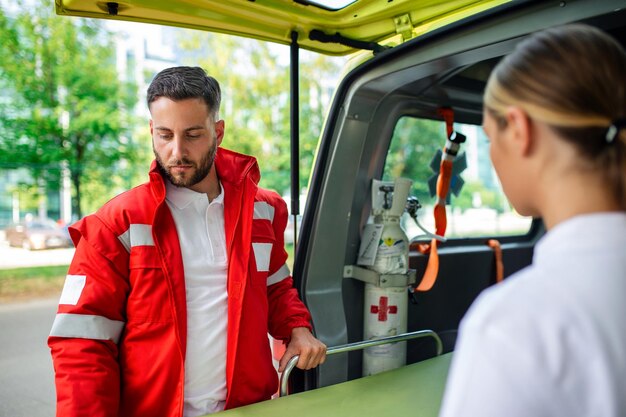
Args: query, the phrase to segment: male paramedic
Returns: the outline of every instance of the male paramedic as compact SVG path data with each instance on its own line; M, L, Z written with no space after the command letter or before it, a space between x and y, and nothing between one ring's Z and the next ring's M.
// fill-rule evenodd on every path
M282 369L293 355L300 355L297 367L307 370L324 362L326 347L311 334L310 315L293 288L283 236L287 221L286 205L278 194L258 187L259 171L256 159L221 148L226 123L218 118L221 94L218 82L199 67L174 67L158 73L148 88L147 102L151 115L150 128L155 159L150 168L149 181L112 199L94 214L83 218L69 229L77 250L68 273L48 342L54 363L57 395L57 416L69 417L132 416L199 416L268 399L277 391L277 373L273 366L268 334L287 343L287 349L279 364Z

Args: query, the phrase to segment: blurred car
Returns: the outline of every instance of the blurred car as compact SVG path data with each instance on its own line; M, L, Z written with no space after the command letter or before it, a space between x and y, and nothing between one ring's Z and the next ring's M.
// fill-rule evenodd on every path
M33 220L31 221L26 221L11 225L5 231L5 238L8 242L10 246L19 247L29 250L72 247L73 245L68 232L66 228L61 227L51 220Z

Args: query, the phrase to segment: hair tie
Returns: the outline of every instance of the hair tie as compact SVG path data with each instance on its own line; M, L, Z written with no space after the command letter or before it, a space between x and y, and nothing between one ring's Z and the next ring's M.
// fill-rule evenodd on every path
M612 122L607 131L605 138L606 142L610 144L613 143L618 134L620 130L626 128L626 118L618 118Z

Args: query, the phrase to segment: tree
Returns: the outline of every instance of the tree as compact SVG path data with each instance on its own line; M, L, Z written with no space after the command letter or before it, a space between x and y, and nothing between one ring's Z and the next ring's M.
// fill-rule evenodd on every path
M0 167L29 166L36 185L44 182L53 187L58 187L64 165L69 168L73 190L73 212L81 217L85 178L97 176L101 185L111 185L117 178L110 173L120 160L132 161L134 155L133 142L127 139L126 127L129 123L130 116L126 109L131 109L137 96L134 86L118 81L115 65L115 56L110 34L103 28L101 22L93 19L77 19L53 16L53 7L47 0L27 7L18 2L18 12L10 16L0 8L0 86L8 87L8 99L0 103Z
M418 198L422 205L433 204L435 199L429 194L428 179L435 174L430 167L431 161L438 149L443 149L445 134L445 126L443 121L439 121L406 117L402 117L398 122L395 128L385 164L383 180L392 180L402 176L413 180L411 194Z

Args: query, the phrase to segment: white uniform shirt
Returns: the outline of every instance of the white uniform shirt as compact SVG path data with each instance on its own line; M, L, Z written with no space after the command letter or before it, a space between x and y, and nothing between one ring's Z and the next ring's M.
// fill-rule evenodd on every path
M626 417L626 213L600 213L575 217L556 226L536 244L532 265L482 294L473 305L461 324L458 343L454 354L440 416L445 417L469 416L484 417L551 416Z
M184 417L199 416L223 410L226 397L227 304L227 258L224 227L223 187L219 196L209 203L207 195L184 188L179 188L166 181L166 200L175 221L183 259L187 302L187 346L185 364Z

